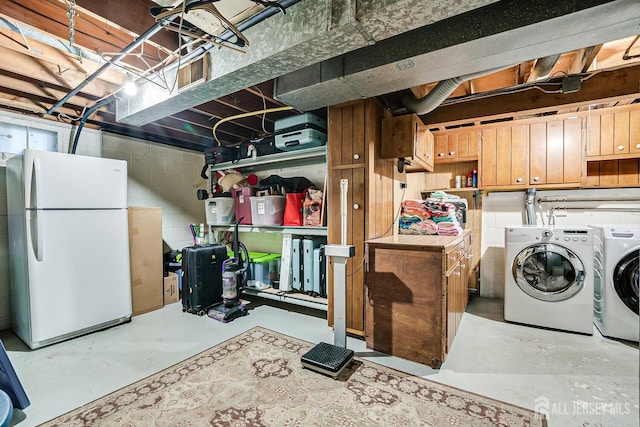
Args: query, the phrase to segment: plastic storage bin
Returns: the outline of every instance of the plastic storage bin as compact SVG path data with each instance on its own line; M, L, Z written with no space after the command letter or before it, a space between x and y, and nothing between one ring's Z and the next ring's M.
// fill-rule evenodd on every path
M234 201L235 217L236 219L243 218L240 224L251 225L252 223L252 215L251 208L250 197L255 196L256 189L249 187L244 187L238 188L231 189L231 193Z
M285 203L285 196L269 195L268 196L250 197L252 220L253 225L282 225L283 223Z
M234 200L230 197L217 197L219 198L207 199L206 202L206 216L207 224L218 225L226 225L234 223Z

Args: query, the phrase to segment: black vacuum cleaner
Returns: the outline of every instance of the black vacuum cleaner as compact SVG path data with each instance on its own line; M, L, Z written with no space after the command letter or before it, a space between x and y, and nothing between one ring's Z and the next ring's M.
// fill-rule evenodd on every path
M238 226L244 217L240 217L234 224L233 245L234 256L224 261L222 267L222 294L223 302L215 305L208 310L207 315L214 319L225 323L246 314L246 302L240 299L240 294L241 290L244 286L245 275L248 265L249 258L245 245L239 241Z

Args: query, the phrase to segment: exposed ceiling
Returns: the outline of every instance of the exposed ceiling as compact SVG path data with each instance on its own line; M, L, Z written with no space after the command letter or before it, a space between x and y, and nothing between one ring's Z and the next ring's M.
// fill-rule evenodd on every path
M128 78L147 86L143 101L176 88L176 72L161 71L188 64L198 50L214 45L209 51L212 63L218 58L235 55L250 59L256 46L265 46L270 40L255 40L262 33L242 30L235 36L229 29L247 27L248 18L265 15L265 22L284 22L297 16L293 13L284 14L267 1L237 0L186 2L186 6L197 4L202 7L181 15L182 2L167 0L153 2L149 0L39 0L35 1L2 0L0 7L0 108L16 112L77 124L85 112L100 103L100 108L86 121L88 126L199 151L216 144L231 145L272 132L274 120L297 113L293 110L238 117L218 125L214 140L212 128L220 120L260 110L285 106L284 102L275 99L274 80L254 78L248 87L241 86L250 80L235 79L238 90L198 103L139 126L117 121L115 102L105 103L115 96L122 104L126 96L120 89ZM453 126L469 122L469 117L509 118L520 115L573 111L598 100L607 105L636 102L640 96L640 29L636 2L621 0L612 2L578 2L622 10L624 16L610 18L614 22L593 37L585 30L584 45L574 41L570 50L558 52L547 46L544 58L513 55L518 61L497 72L461 83L438 108L422 116L426 123L446 123ZM450 69L439 73L412 73L405 86L375 94L393 113L404 113L402 98L408 96L422 97L430 92L439 80L467 73ZM466 10L448 9L450 2L426 2L400 0L386 3L429 9L425 23L442 17L442 22L484 7L505 10L520 6L521 2L468 0ZM364 26L367 14L359 8L354 14ZM635 32L616 23L635 20ZM143 42L137 38L156 26L153 35ZM388 40L404 36L388 32L378 37ZM410 66L410 57L401 62L393 60L395 67ZM106 68L105 62L120 57L121 63ZM313 0L303 0L294 7L311 7ZM353 45L353 58L367 50ZM460 34L474 34L477 28L459 29ZM163 11L168 15L160 27L156 21ZM123 56L122 51L136 42L140 44ZM251 47L240 41L244 34L252 34L247 39ZM617 40L603 39L605 30ZM564 80L567 75L578 75L578 80ZM375 37L368 44L383 46ZM177 105L172 98L164 98L165 103ZM588 6L579 6L586 15L590 10ZM224 88L217 87L212 93L224 93ZM335 80L345 83L345 76L337 76ZM297 36L292 30L281 37ZM345 0L332 3L356 4ZM372 9L376 1L358 3L369 4ZM404 32L404 27L388 31ZM215 16L218 12L228 23ZM101 67L108 69L96 76ZM346 69L347 57L340 70ZM366 28L359 33L373 33ZM295 101L290 104L302 109ZM273 62L268 65L276 70Z

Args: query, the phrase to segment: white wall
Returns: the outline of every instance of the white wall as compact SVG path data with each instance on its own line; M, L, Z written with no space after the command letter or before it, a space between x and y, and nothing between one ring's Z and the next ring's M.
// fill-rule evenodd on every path
M77 154L126 160L128 164L128 206L158 206L162 208L163 222L163 239L167 248L180 249L193 243L188 227L189 223L199 223L204 222L205 211L203 202L196 199L197 188L207 188L208 183L199 176L205 161L202 153L172 148L155 143L106 133L102 134L98 131L90 129L83 129L77 149ZM0 330L11 328L9 266L6 190L6 172L4 161L0 161ZM0 120L8 122L53 130L59 133L62 151L67 151L73 134L70 125L1 112Z
M624 224L640 224L640 188L622 189L563 190L549 191L538 191L535 199L567 200L567 202L542 203L536 205L536 217L538 225L549 224L549 215L552 206L559 207L555 220L555 225ZM519 192L495 192L484 195L482 200L481 289L481 296L504 298L505 263L504 258L504 231L506 226L524 224L525 192ZM608 200L584 202L575 199ZM622 201L622 199L631 199L634 201Z

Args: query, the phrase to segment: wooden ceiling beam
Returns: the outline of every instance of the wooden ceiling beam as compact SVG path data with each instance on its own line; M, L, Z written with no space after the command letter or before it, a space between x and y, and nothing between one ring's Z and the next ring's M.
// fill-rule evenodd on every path
M446 124L447 126L465 123L482 118L488 118L497 119L512 116L516 114L522 115L554 111L564 108L570 108L598 101L602 102L640 97L640 65L635 65L613 70L594 73L591 77L583 81L579 91L565 94L559 93L545 93L533 87L514 93L506 93L442 106L420 118L427 124Z
M15 0L5 0L0 3L0 13L8 17L67 42L69 37L69 27L66 8L64 4L57 1L53 2L41 1L24 4ZM118 52L134 41L134 37L116 28L105 29L103 23L87 15L80 19L76 16L74 20L74 41L76 45L93 52ZM146 64L134 56L127 56L121 61L142 70L149 68ZM150 55L147 59L152 65L159 62L161 58L154 59ZM152 51L152 55L158 55Z
M586 73L589 69L593 63L596 58L602 47L602 43L598 45L589 47L578 50L573 62L569 68L569 74L575 74Z
M164 135L169 135L173 138L181 137L187 140L195 141L204 140L214 140L211 130L202 127L194 126L182 120L170 116L154 122L151 124L140 127L127 125L127 128L134 128L145 129L145 131L154 134L158 134L158 139ZM99 115L104 124L106 130L111 126L126 126L116 121L115 113L108 111L102 111ZM246 138L239 136L227 133L219 130L218 135L220 139L229 144L237 144ZM94 116L94 121L98 121Z
M215 119L219 119L240 114L239 111L224 104L219 103L216 101L211 101L192 108L194 110L215 118ZM233 120L237 123L251 130L262 130L262 115L255 115ZM267 113L265 120L265 126L268 132L273 131L273 123L274 119Z
M50 69L54 69L56 74L68 73L73 75L73 80L69 84L70 88L74 87L81 83L86 77L94 72L102 65L85 58L80 62L75 55L55 49L43 43L30 39L29 44L30 50L26 47L19 33L0 28L0 48L2 56L2 61L0 61L0 67L6 67L11 65L3 64L10 60L16 60L22 62L27 59L20 59L16 54L32 58L32 60L45 62L51 64ZM125 74L112 68L102 73L97 80L111 83L117 85L121 85L125 79ZM32 72L31 68L24 68L22 71L23 75L27 69ZM12 56L9 56L9 51L13 51ZM30 60L29 64L33 64Z
M67 91L58 87L54 87L31 79L27 79L22 76L0 70L0 87L13 93L19 93L26 97L33 97L41 101L49 104L53 104L66 95ZM97 97L89 97L77 95L71 98L66 104L68 106L73 106L80 111L86 107L90 107L96 103Z
M125 30L128 30L136 36L142 34L155 24L155 20L150 12L151 8L159 5L151 0L109 0L105 1L85 0L76 0L77 6L94 15L110 22ZM149 39L161 46L173 51L177 49L179 44L178 39L173 32L167 31L160 31Z

